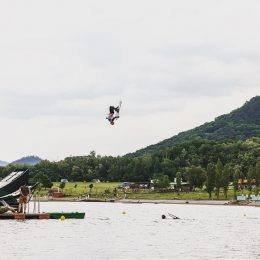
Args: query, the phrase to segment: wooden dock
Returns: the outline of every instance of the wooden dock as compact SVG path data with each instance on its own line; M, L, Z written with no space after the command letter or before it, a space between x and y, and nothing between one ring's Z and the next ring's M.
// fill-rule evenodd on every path
M17 220L22 220L39 219L37 220L48 219L84 219L85 215L85 213L75 212L67 213L59 212L56 212L52 213L24 213L26 214L18 213L8 213L0 214L0 220L12 220L10 219Z
M3 213L5 214L0 214L0 220L13 219L17 220L34 219L50 219L50 214L48 213L28 213L24 214L20 213Z

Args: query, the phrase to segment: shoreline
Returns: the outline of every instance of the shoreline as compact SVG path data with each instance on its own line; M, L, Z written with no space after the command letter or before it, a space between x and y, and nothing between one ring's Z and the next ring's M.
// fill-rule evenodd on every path
M243 206L260 207L260 201L244 201L236 202L228 200L180 200L172 199L174 200L170 200L142 199L138 200L134 199L117 199L119 200L111 199L103 200L99 199L95 199L81 200L77 198L58 198L60 199L54 198L56 199L40 199L40 202L75 202L96 203L100 202L104 203L104 202L108 203L137 204L146 204L144 203L151 204L170 204L201 205L222 206ZM32 202L35 200L31 200Z

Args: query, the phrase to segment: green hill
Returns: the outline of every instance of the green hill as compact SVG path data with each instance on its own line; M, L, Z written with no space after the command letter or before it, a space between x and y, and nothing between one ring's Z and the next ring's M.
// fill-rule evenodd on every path
M260 137L260 96L256 96L249 101L245 103L242 107L235 110L228 114L223 115L218 117L213 121L202 125L193 129L180 133L168 139L162 141L158 143L139 150L129 155L133 156L137 156L142 155L148 153L153 153L165 148L170 147L178 143L186 141L205 139L210 140L245 140L252 137Z
M37 156L28 156L24 157L15 161L14 161L9 164L14 165L35 165L42 161L42 159Z
M0 159L0 166L5 166L9 164L9 163L5 161L1 161Z

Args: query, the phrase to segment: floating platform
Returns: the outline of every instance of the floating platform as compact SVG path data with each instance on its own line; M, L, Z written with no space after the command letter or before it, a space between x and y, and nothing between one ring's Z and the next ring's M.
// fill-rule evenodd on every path
M84 219L85 217L85 213L75 212L68 213L64 212L55 212L51 213L28 213L24 214L20 213L6 213L0 214L0 220L9 219L21 220L36 219L40 219L38 220L45 219L62 219L60 218L67 219Z
M50 214L50 219L60 219L63 215L65 218L66 219L84 219L85 217L85 213L77 212L67 213L63 212L61 213L57 212L48 213Z

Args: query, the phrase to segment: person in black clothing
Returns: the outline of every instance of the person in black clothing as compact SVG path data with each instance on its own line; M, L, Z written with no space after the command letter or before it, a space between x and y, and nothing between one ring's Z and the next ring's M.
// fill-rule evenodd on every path
M106 119L108 119L111 125L114 125L114 120L119 118L119 106L115 107L114 106L110 106L109 109L109 113Z

